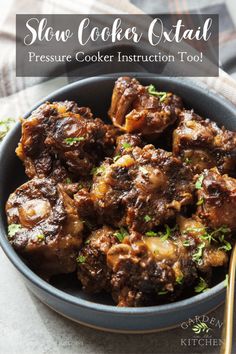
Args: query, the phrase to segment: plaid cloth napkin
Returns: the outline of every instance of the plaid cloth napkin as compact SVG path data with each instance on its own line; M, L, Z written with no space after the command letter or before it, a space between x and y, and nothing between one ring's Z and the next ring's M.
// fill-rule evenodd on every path
M58 0L11 0L11 3L5 16L5 20L0 23L0 54L0 104L1 108L0 115L0 140L4 137L9 129L14 125L18 118L26 112L37 102L54 90L68 84L68 77L59 77L51 79L43 78L16 78L15 73L15 15L20 13L59 14L81 13L88 14L104 14L127 13L131 14L143 13L138 8L133 5L127 0L104 0L100 1L90 0L81 0L77 1L71 0L62 1ZM224 71L220 70L220 74L218 78L213 77L191 78L196 84L214 91L229 100L236 105L236 82L228 75Z

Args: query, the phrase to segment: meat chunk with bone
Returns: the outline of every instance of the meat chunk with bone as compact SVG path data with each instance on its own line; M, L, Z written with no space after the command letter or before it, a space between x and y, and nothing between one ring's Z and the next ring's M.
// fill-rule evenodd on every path
M138 80L128 77L120 77L116 82L113 91L110 109L108 113L114 125L129 133L141 133L143 136L152 137L156 136L163 132L167 127L175 122L183 107L181 98L169 92L157 92L152 85L148 87L142 86Z
M45 103L33 112L30 117L22 122L22 137L16 152L25 165L27 175L31 178L35 176L40 177L55 177L54 166L59 166L63 173L55 175L57 180L63 180L68 172L75 176L84 176L89 175L93 167L99 163L104 157L112 154L116 136L116 128L105 124L98 118L94 119L89 108L79 107L73 102L64 101L66 102Z
M207 119L205 119L199 116L192 111L185 111L180 114L180 122L173 134L173 153L191 166L196 173L199 173L205 169L208 169L217 166L220 172L235 175L236 163L236 133L217 126L217 124Z
M123 228L117 230L106 226L92 233L79 253L78 277L82 284L85 291L92 293L104 291L110 292L117 306L128 306L132 307L157 304L167 300L172 301L180 296L187 288L196 286L200 275L209 280L213 267L227 266L228 258L226 250L222 247L221 238L223 230L211 230L200 221L196 216L189 218L178 217L176 226L172 228L166 225L159 233L152 233L148 236L134 231L130 232Z
M38 273L47 278L56 274L73 272L76 268L76 257L80 246L82 242L82 235L83 225L73 200L65 191L62 184L56 184L52 179L42 179L34 178L17 188L15 192L11 194L6 205L6 210L9 227L9 241L18 253L23 256Z
M78 277L82 283L84 289L89 292L99 292L103 290L111 292L115 303L119 306L134 306L153 305L163 300L163 295L168 294L172 296L177 287L180 291L185 286L195 281L197 275L194 263L188 256L187 249L182 246L182 251L180 251L172 240L165 240L160 237L147 237L133 231L130 235L123 230L113 230L110 228L104 227L92 234L87 243L81 250L78 259L83 260L78 265Z
M177 236L176 241L177 245L182 244L188 251L189 255L196 265L197 270L203 273L206 273L209 278L212 272L212 268L226 266L228 262L228 258L227 251L229 251L231 247L229 242L225 240L227 237L230 241L231 234L229 229L224 227L218 228L213 228L203 223L204 222L195 215L191 218L186 218L179 216L177 220L179 228L179 236ZM227 244L229 249L226 249L225 244Z
M200 221L194 218L187 219L177 220L177 224L173 229L166 225L164 230L150 236L142 235L136 232L132 232L129 237L125 237L122 244L112 246L107 255L107 262L112 271L111 281L113 297L119 306L137 306L151 304L158 304L163 298L163 294L170 301L176 299L188 288L192 285L197 285L198 281L199 275L203 275L206 280L210 278L213 267L227 266L228 260L227 251L223 248L220 241L223 231L215 230L211 233L219 240L210 242L206 237L207 232L210 232ZM133 297L134 302L130 304L130 296Z
M197 213L200 218L211 227L215 228L219 228L224 225L232 230L236 230L236 179L232 178L227 175L221 175L217 169L218 168L214 168L210 170L205 170L198 178L196 185L198 188L198 196L199 204Z
M111 281L113 300L120 306L134 306L155 305L167 299L170 301L179 296L185 286L193 283L197 277L196 268L193 261L188 256L188 252L183 248L182 252L171 239L166 240L161 237L147 237L133 231L130 236L121 244L112 246L107 255L107 262L112 271Z
M98 213L105 222L109 223L113 222L117 225L127 225L132 229L140 232L144 232L173 218L179 213L184 206L192 203L192 194L194 187L192 181L192 174L189 168L183 165L180 160L172 156L172 154L160 149L155 149L153 145L147 145L142 149L138 147L127 149L127 154L123 155L115 161L108 160L100 166L99 172L94 176L94 180L91 191L91 195Z

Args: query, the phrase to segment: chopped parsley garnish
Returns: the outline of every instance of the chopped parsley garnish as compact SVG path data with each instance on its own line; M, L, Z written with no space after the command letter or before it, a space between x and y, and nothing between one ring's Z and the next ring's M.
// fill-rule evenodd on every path
M203 175L200 175L197 180L195 184L195 188L199 190L200 189L202 189L202 184L204 177Z
M222 226L214 231L214 233L219 233L226 234L231 232L231 229L225 225Z
M76 259L77 263L83 264L84 262L85 264L86 258L86 257L82 255L78 256Z
M72 137L64 139L64 142L69 145L72 145L76 143L76 142L80 142L84 140L85 138L81 136L82 137Z
M99 175L105 172L106 169L105 166L101 165L103 166L98 167L94 167L91 172L91 174L95 176L98 175Z
M204 246L205 248L205 243L201 243L197 248L197 251L193 254L192 259L194 261L198 263L199 264L201 264L202 260L203 252Z
M86 245L90 243L91 241L92 240L88 239L84 242L85 245L86 243Z
M184 274L177 276L176 279L176 283L180 285L183 283L183 277L184 279L183 275Z
M119 231L115 232L114 235L121 243L128 234L128 232L125 228L121 227Z
M228 241L224 241L225 243L222 247L218 248L221 250L225 250L227 252L232 250L232 246L231 245Z
M165 100L167 96L167 92L160 92L156 91L156 90L155 86L151 84L151 85L148 86L148 93L154 96L160 97L159 98L160 102L164 101Z
M126 149L132 148L131 144L130 144L126 142L125 141L122 145L123 148Z
M194 289L196 293L200 293L205 291L208 290L208 285L205 280L201 277L200 276L200 280L197 286L196 285Z
M228 226L223 225L223 226L219 228L212 231L208 231L206 228L202 227L203 228L193 227L187 228L183 233L185 234L190 232L194 232L201 233L199 236L202 240L207 241L210 243L213 241L217 243L219 241L218 240L224 244L222 247L226 250L230 250L232 248L229 242L228 242L224 239L224 235L231 232L230 228L226 227Z
M116 155L113 159L114 163L115 162L122 156L120 155Z
M231 244L226 240L225 239L224 235L222 235L219 237L219 241L223 244L221 247L218 248L226 251L226 252L231 250L232 248Z
M189 240L185 240L184 242L183 240L183 246L185 247L189 247L190 245L190 241Z
M191 162L191 158L190 160L187 156L184 161L186 164L190 164Z
M165 227L165 233L160 233L160 234L162 241L164 241L168 239L171 234L171 229L168 225L164 225Z
M148 215L145 215L144 217L144 221L147 222L151 221L152 219L153 218Z
M4 138L4 137L11 128L16 122L15 120L11 118L6 118L8 119L0 120L0 140Z
M37 240L40 240L41 241L45 239L45 235L43 234L40 234L36 235Z
M222 247L226 250L231 250L232 247L231 247L230 243L225 240L225 235L231 232L231 229L224 225L217 229L216 229L209 233L205 232L207 233L201 237L204 239L204 238L206 239L210 242L213 241L218 242L219 239L220 243L221 242L225 245ZM217 236L218 238L218 240L217 241L216 238ZM230 249L227 249L228 248Z
M78 190L82 189L83 187L83 185L81 184L78 185Z
M149 237L153 237L157 236L157 233L153 231L149 231L144 234Z
M157 236L161 238L162 241L166 241L170 236L172 231L175 231L177 226L173 227L172 229L167 225L165 223L164 228L165 226L165 232L160 232L162 231L157 232L151 231L146 232L145 235L149 237L153 237Z
M211 242L212 241L217 242L217 240L213 237L214 233L215 232L209 233L206 231L199 237L203 240L205 240L209 242L210 244Z
M164 295L168 293L168 291L160 291L156 294L160 295Z
M71 184L72 182L70 178L66 178L66 181L65 179L66 184Z
M19 224L10 224L8 227L8 237L11 238L20 230L22 229L22 226Z
M196 205L199 206L203 204L204 203L204 199L202 196L198 201Z

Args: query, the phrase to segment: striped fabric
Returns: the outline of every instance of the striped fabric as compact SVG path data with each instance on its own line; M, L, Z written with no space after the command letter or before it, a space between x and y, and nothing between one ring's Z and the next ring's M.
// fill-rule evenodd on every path
M30 109L36 102L44 97L54 90L59 88L68 83L67 77L59 77L51 79L43 78L16 78L15 73L15 15L22 13L36 13L40 14L57 13L87 13L91 14L102 13L110 14L115 13L141 13L140 10L126 0L104 0L100 1L90 0L78 0L80 1L68 0L64 1L58 0L11 0L11 5L7 7L7 13L4 20L0 22L0 84L0 140L5 133L6 127L2 122L10 118L13 122ZM203 78L191 78L199 85L203 85L223 96L232 102L236 105L236 82L231 77L221 70L218 78L205 77Z

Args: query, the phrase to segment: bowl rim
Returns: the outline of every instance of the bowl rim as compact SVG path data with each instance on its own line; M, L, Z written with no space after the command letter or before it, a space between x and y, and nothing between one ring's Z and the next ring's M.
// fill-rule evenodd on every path
M226 291L225 282L224 280L208 290L208 291L195 295L186 299L167 304L133 308L127 307L118 307L114 305L107 305L94 302L72 295L57 288L45 281L30 269L22 260L15 251L8 241L7 234L3 220L0 217L0 244L4 252L11 262L24 277L34 285L52 296L57 298L62 301L98 312L111 313L111 312L117 315L129 314L141 316L163 314L178 309L179 310L183 310L193 306L197 303L204 303L207 299L216 297L222 294ZM112 77L110 76L100 76L82 79L66 85L52 92L33 106L23 117L27 118L31 113L35 109L44 102L54 99L56 100L55 96L65 93L86 84L94 83L99 80L108 80L117 78L118 76L125 75L134 76L141 79L150 78L150 74L129 73L120 73ZM173 83L186 87L192 91L199 91L203 89L192 81L188 79L163 77L152 77L153 79L167 83ZM234 105L223 97L210 91L206 88L207 94L209 98L223 105L236 116L236 109ZM17 123L11 130L3 140L0 147L0 164L4 157L4 151L11 142L12 138L20 128L20 123Z

